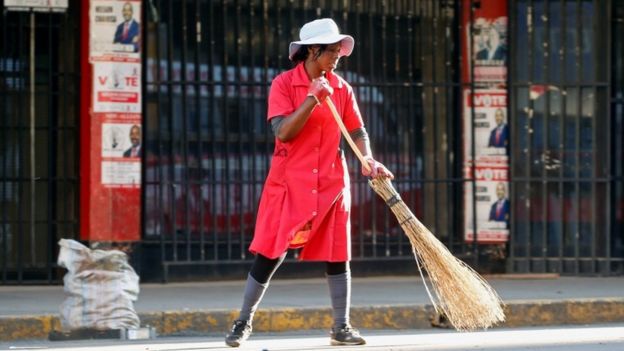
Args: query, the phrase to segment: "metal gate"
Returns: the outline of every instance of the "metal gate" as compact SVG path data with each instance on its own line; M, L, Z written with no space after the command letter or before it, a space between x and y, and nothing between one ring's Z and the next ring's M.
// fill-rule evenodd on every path
M512 1L510 16L512 50L510 68L510 90L512 133L511 171L512 183L512 234L508 263L510 272L555 272L567 274L607 274L624 272L622 170L622 57L622 15L624 4L620 1L526 1Z
M458 55L457 34L459 1L358 1L342 2L320 1L209 1L193 0L177 2L153 0L146 8L148 23L146 41L146 137L144 247L158 249L166 272L170 266L212 265L216 267L250 260L247 248L252 236L257 204L272 153L273 138L266 124L266 98L271 79L278 73L291 67L287 57L287 47L303 23L318 17L333 17L344 32L354 34L357 42L354 55L342 61L339 71L354 86L377 156L397 174L396 187L410 207L457 253L467 248L461 239L457 203L461 203L462 171L453 160L453 151L459 147L458 100ZM411 248L395 220L373 193L357 170L357 161L353 157L349 161L353 180L352 249L354 261L411 260Z
M53 282L58 279L55 266L58 238L76 238L78 229L77 207L78 191L77 176L78 124L78 35L78 1L70 1L68 14L30 13L4 11L0 17L0 35L1 39L0 56L0 280L2 284L19 283Z
M613 184L610 195L613 200L613 221L612 232L613 234L612 253L611 257L621 258L624 257L624 141L624 2L620 1L611 9L612 17L612 40L613 46L612 50L611 77L612 82L611 91L611 107L612 151L611 155ZM616 272L621 273L623 270L620 262L619 267L612 267L612 272Z
M361 1L201 0L150 0L145 7L146 34L144 212L144 262L159 262L166 281L168 269L203 266L212 269L251 261L247 249L252 236L257 204L272 153L273 137L265 122L266 98L272 77L292 66L287 57L287 44L298 36L299 26L317 17L333 17L344 32L354 34L357 43L352 56L342 60L338 71L354 86L376 156L396 173L396 187L409 207L453 252L481 270L517 272L546 272L606 274L622 270L622 167L621 24L611 10L621 14L621 1L509 1L511 55L509 67L510 120L513 124L511 167L513 205L510 242L501 261L500 251L463 240L463 189L462 156L460 52L461 14L466 1L452 0ZM355 262L412 261L410 246L393 217L369 189L353 157L348 157L353 184L352 251ZM549 92L544 106L529 99L533 84L558 88ZM565 44L559 51L556 32L563 27ZM598 62L597 57L609 57L609 63ZM620 71L610 69L619 61Z

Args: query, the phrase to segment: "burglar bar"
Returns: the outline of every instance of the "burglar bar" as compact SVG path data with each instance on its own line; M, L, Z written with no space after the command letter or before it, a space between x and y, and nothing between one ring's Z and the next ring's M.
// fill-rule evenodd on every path
M146 80L146 104L160 108L145 108L156 116L146 116L146 151L155 165L146 165L143 245L157 249L163 269L201 265L219 268L251 261L247 249L252 236L256 209L273 150L273 136L266 123L266 100L272 77L291 67L287 57L287 44L298 36L299 25L318 17L333 17L344 32L356 35L357 47L352 56L343 60L338 70L352 84L369 131L375 154L397 174L396 185L409 207L422 209L421 218L457 255L479 257L484 246L464 242L462 187L473 179L464 179L461 164L462 85L460 81L459 46L463 1L410 0L401 2L364 0L347 2L255 0L187 1L157 0L153 5L163 16L156 21L148 14L144 17L154 25L146 27L157 40L147 42L145 59L153 62L155 74ZM556 68L553 61L538 63L544 53L536 43L552 45L550 33L561 32L561 39L574 36L578 45L588 26L577 25L573 33L559 29L580 21L583 6L597 6L592 2L576 0L550 2L537 11L538 2L509 0L509 39L519 39L520 14L530 11L533 30L543 13L549 21L523 40L528 41L527 60L516 57L519 53L511 40L508 75L509 103L508 118L512 123L511 188L512 202L509 272L539 272L553 269L565 273L597 273L595 265L603 247L595 233L615 220L612 214L602 223L586 226L580 208L551 208L551 196L573 197L572 202L588 199L591 221L605 220L597 211L605 206L599 195L619 171L616 167L607 174L580 171L585 144L581 144L582 109L571 111L572 101L587 95L584 86L595 92L594 104L603 102L595 95L607 93L611 83L600 77L585 77L582 51L570 58L564 43L559 61L564 78L569 59L579 63L577 81L549 81ZM358 162L349 154L353 196L353 256L356 261L412 260L409 244L359 173ZM539 104L528 99L531 86L536 84L552 84L571 94L545 92L544 115L522 119L519 101L526 101L531 109ZM545 170L537 154L558 153L562 156L562 168L556 171ZM579 238L571 234L570 222L591 239L590 258L581 253ZM560 213L562 229L551 238L549 218ZM518 218L517 198L527 196L527 218ZM596 157L607 157L598 153L596 122L591 123L592 151ZM541 130L541 136L527 134L527 145L521 145L524 127ZM565 172L571 150L577 170L572 175ZM540 206L547 215L538 217L530 208ZM562 143L552 150L548 142L557 137ZM569 135L569 120L574 120L575 134ZM529 77L518 76L525 64ZM559 107L560 118L548 115ZM571 255L565 248L569 242L575 250ZM441 149L444 135L449 153ZM596 105L592 114L596 117L602 106ZM601 22L596 18L596 30L602 31ZM294 252L286 261L297 259ZM571 146L565 143L573 135ZM558 16L559 28L553 22Z
M537 186L541 189L540 200L542 212L546 214L540 227L527 225L528 234L523 247L514 235L521 228L514 219L512 227L511 258L524 272L542 272L546 270L568 274L610 274L609 262L620 262L622 257L612 257L611 244L614 240L616 218L612 216L611 201L605 194L610 194L611 183L618 167L610 168L611 148L617 153L617 145L611 145L610 136L604 137L599 132L605 129L612 130L608 109L604 104L610 95L610 83L601 75L596 75L599 57L618 57L610 52L609 44L617 41L606 24L612 12L600 2L579 0L546 2L518 1L509 2L514 8L511 14L522 14L524 9L535 10L532 19L533 25L540 26L548 47L554 46L548 33L559 25L562 42L560 54L556 54L553 48L539 76L529 76L525 82L518 76L521 63L512 65L512 97L518 96L524 89L528 92L532 84L541 84L558 87L562 93L548 91L544 95L544 120L532 125L532 118L527 119L528 125L512 124L517 128L542 129L542 154L557 156L550 148L551 128L557 128L560 141L558 148L562 167L554 174L532 152L533 142L529 139L525 170L535 169L536 162L542 165L538 176L531 173L524 176L521 169L516 168L516 162L512 153L512 192L515 199L523 195L516 184L530 184L528 194ZM526 66L530 75L539 72L531 67L537 60L531 49L538 47L530 43ZM592 31L590 35L609 39L593 41L591 49L592 57L586 54L589 49L583 39L589 27ZM524 34L516 25L526 19L511 17L510 26L512 39ZM565 201L561 202L559 208L551 208L550 191L556 190ZM553 55L557 55L561 77L559 81L550 79L555 72L551 66ZM546 222L554 214L560 214L562 229L557 230L551 227L552 222ZM570 53L568 43L570 39L574 39L577 50ZM560 106L561 115L558 120L549 116ZM512 119L521 112L521 107L512 109ZM570 80L574 75L568 72L572 64L578 79ZM553 97L560 97L559 105L552 105ZM512 42L512 58L519 54L514 49L516 45ZM541 238L536 237L534 229L541 228ZM514 141L519 141L517 130L512 132ZM538 23L543 15L548 21L543 25ZM569 131L570 120L574 121L574 131ZM588 164L588 153L593 156L593 162ZM523 145L513 144L512 149L523 148ZM594 24L586 21L585 17L590 15ZM568 211L567 203L576 204ZM529 195L531 207L536 204ZM611 70L611 64L607 64L606 72ZM533 212L528 210L527 215L530 219ZM529 137L539 142L538 136ZM617 4L609 1L608 7ZM568 151L574 151L571 159ZM570 169L570 160L575 165ZM572 252L568 251L571 243ZM539 33L534 30L528 33Z
M147 145L161 145L153 150L158 170L168 169L171 190L167 193L153 190L166 178L146 176L146 191L153 192L157 203L167 200L162 206L146 206L145 223L152 216L158 217L161 230L156 236L146 238L147 245L155 239L160 244L161 261L184 264L211 262L227 264L246 257L246 248L251 237L242 212L250 209L238 199L230 205L217 197L225 193L225 199L253 196L253 216L265 173L257 171L261 165L266 171L272 148L272 136L265 125L260 131L265 135L260 139L250 130L240 130L244 118L241 107L254 105L257 90L251 89L252 100L242 98L245 87L261 87L265 99L270 80L276 72L269 69L287 69L286 45L297 33L297 26L318 16L332 16L341 22L343 29L355 27L357 31L372 31L374 24L381 20L380 42L372 35L370 42L360 48L360 54L344 61L342 69L352 70L361 77L373 77L367 82L353 81L354 90L365 100L374 101L375 89L389 97L423 89L456 88L458 83L448 81L449 75L440 75L427 82L395 80L409 66L393 67L395 61L405 61L403 48L391 43L400 39L406 18L394 16L407 8L431 20L417 19L418 14L412 16L412 22L420 28L411 32L409 43L419 43L422 60L428 51L432 55L455 56L443 50L451 50L451 46L444 46L422 47L427 21L436 23L436 31L447 31L446 9L437 9L438 3L431 1L413 1L402 4L391 2L356 2L319 10L318 4L301 1L284 8L278 1L225 1L221 3L205 1L185 1L177 10L170 1L154 1L158 13L169 14L160 19L156 36L165 35L166 57L158 47L155 51L156 73L152 81L146 80L146 86L157 96L167 91L169 123L147 127ZM361 235L356 242L358 258L387 257L395 252L408 259L411 253L404 238L391 236L387 229L390 224L388 213L367 217L360 211L360 225L371 228L371 237ZM190 132L183 126L183 135L175 134L174 125L189 123L186 105L175 108L176 86L185 87L183 92L195 91L194 103L196 111L201 109L203 97L198 94L204 86L209 88L207 111L213 118L221 119L223 134L210 127L207 140L199 116L196 122L198 132ZM404 105L413 117L404 116L399 119L381 111L396 108L388 101L380 104L362 103L364 116L379 114L380 125L403 123L412 124L418 120L418 111L413 103ZM405 165L397 164L397 170L404 169L413 179L399 178L397 185L408 189L429 184L440 190L436 184L448 181L462 183L463 179L456 174L439 175L441 168L433 169L438 178L424 179ZM200 166L200 178L177 179L177 167L189 168L193 157L203 161L206 150L212 158L208 177L204 177L204 167ZM391 161L399 161L400 144L388 138L376 138L372 135L375 152ZM202 205L199 211L190 209L191 192L196 186L200 187L210 203L220 208L221 215ZM257 54L261 52L264 82L240 80L245 67L254 72ZM175 63L183 70L193 60L196 71L193 79L173 80L173 63L179 59L185 62ZM355 176L353 191L363 198L370 190L364 181ZM228 29L241 38L242 42L221 41L218 32ZM218 153L229 155L239 154L250 149L253 156L249 162L235 156L214 160ZM201 57L207 54L208 80L202 79L198 72L202 64ZM438 143L434 143L433 164L440 164ZM267 34L254 43L255 25ZM193 38L206 38L206 44L195 46L188 43ZM166 79L160 78L160 66L164 59L168 72ZM431 105L436 114L441 112L436 96ZM150 130L161 131L154 134L156 143L149 142ZM437 139L441 132L437 120L433 126ZM370 124L371 133L383 133L382 129ZM377 213L383 208L372 202L372 213ZM204 227L204 217L212 218L210 227ZM170 153L165 157L162 146L169 144ZM233 69L234 77L226 75L228 64ZM180 163L176 163L175 153L181 149ZM202 18L212 18L209 25L198 21ZM163 121L159 118L148 117L146 121ZM379 46L388 46L380 56ZM382 58L382 68L373 63ZM236 110L228 103L236 100ZM195 28L201 28L202 34L195 33ZM252 171L243 179L250 165ZM187 197L180 203L176 197ZM216 100L217 91L223 100ZM456 8L459 2L449 2ZM196 9L193 16L188 8ZM220 77L214 72L221 68ZM162 40L154 40L157 47ZM249 18L245 24L241 18ZM413 40L417 34L421 40ZM253 189L250 195L246 187ZM353 169L355 163L349 160Z
M0 211L0 284L47 284L58 283L63 276L56 266L57 241L61 238L77 238L78 234L78 167L78 132L77 128L78 84L78 18L80 2L72 1L66 14L36 13L4 11L0 17L0 36L3 40L0 49L0 108L2 112L0 119ZM33 51L37 55L30 60Z

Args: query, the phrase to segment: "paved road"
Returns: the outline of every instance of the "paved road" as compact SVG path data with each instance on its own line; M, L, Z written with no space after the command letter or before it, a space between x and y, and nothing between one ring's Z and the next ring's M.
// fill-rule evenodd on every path
M361 347L332 347L328 345L328 337L321 331L255 335L239 350L278 351L315 350L348 351L377 350L446 351L471 350L496 351L525 351L529 350L548 351L624 351L624 324L614 324L612 325L540 328L498 329L484 332L460 333L443 330L370 331L364 333L369 344ZM107 351L119 350L130 351L180 351L185 350L198 351L235 350L224 346L222 336L196 337L161 338L147 342L141 341L128 342L114 341L84 341L55 343L39 341L23 341L11 343L0 343L0 350L22 350Z

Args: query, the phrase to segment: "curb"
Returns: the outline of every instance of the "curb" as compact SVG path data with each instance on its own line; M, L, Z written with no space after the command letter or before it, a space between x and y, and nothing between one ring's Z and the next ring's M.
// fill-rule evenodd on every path
M0 341L22 340L29 339L47 339L49 332L53 330L60 330L60 321L57 316L49 315L43 315L41 316L4 316L0 317Z
M496 327L515 327L624 322L624 298L603 298L597 299L551 300L519 300L507 302L505 309L508 321ZM142 313L138 314L143 326L150 326L156 328L158 335L166 336L192 334L225 334L231 323L237 316L238 312L229 310L196 310L194 311L173 311ZM380 305L368 307L351 307L351 318L354 325L360 329L422 329L431 328L436 316L431 305ZM323 328L328 330L332 325L331 308L288 308L286 309L265 309L257 312L254 321L254 332L280 332ZM45 315L41 316L14 316L0 317L0 341L32 339L47 339L51 330L60 330L60 321L57 316Z

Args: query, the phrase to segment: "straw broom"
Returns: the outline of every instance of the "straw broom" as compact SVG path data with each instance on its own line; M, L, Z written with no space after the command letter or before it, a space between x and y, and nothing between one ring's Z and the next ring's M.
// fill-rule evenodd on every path
M501 299L489 284L476 272L466 264L452 255L444 245L421 223L402 200L387 177L379 177L369 180L369 184L391 209L410 241L416 261L428 295L437 313L445 315L448 320L454 328L460 331L467 331L479 329L485 329L505 320ZM332 101L327 97L327 104L340 128L343 135L365 168L370 171L369 165L351 138L338 113ZM431 295L424 278L421 267L421 263L429 276L436 298Z

